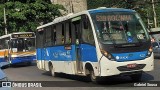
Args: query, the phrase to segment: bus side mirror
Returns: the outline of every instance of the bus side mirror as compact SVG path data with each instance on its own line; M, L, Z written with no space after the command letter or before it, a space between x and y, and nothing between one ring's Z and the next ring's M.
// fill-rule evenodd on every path
M5 40L5 43L8 44L9 44L9 40Z
M83 24L83 27L84 29L88 29L88 24L89 26L88 22L89 24L89 20L87 15L84 15L82 20Z
M155 48L158 48L158 46L155 46Z
M83 22L84 29L88 29L88 22L89 21L85 20Z
M148 25L148 29L151 30L152 26L150 25Z

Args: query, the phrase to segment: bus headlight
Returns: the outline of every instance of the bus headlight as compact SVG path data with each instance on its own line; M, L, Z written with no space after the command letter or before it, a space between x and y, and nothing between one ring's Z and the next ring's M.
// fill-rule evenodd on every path
M147 54L147 57L150 57L153 51L152 47L150 47Z
M102 49L101 48L101 53L110 60L114 60L114 59L111 54L110 54L104 50Z

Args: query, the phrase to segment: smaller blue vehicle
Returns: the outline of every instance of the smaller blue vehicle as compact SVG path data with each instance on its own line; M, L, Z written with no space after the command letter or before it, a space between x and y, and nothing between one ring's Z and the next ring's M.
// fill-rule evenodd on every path
M160 58L160 42L154 41L156 42L152 42L153 49L154 57L156 58Z
M5 63L1 62L0 65L0 90L11 90L11 87L9 87L5 86L7 87L3 86L3 82L4 83L8 81L8 78L1 68L4 66L6 66L7 63Z

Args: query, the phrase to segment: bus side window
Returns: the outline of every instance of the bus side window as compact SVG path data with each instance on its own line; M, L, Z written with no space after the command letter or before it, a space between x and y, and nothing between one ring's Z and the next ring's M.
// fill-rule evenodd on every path
M65 25L65 32L66 30L65 35L65 44L71 44L71 26L69 22L66 22Z
M61 44L63 45L65 41L65 34L64 34L65 32L64 28L65 30L65 26L63 22L62 24L62 35L61 33L62 37L61 36L62 40Z
M0 40L0 49L3 49L3 46L1 41L3 40Z
M43 27L42 29L38 29L40 30L36 32L36 47L38 48L42 48L43 46L43 36L44 32ZM15 45L14 43L13 41L13 45ZM14 47L15 46L13 46L13 47Z
M56 45L61 45L62 39L62 24L57 24L56 29Z
M87 15L84 15L82 21L82 28L83 26L82 31L82 36L83 42L91 44L94 44L95 43L94 40L93 32L91 26L90 22Z
M18 51L23 51L24 47L24 43L23 39L18 39L17 43L18 43L17 47L18 45Z
M46 36L45 40L46 38L45 43L46 45L44 46L51 46L52 45L51 41L52 43L52 37L51 39L52 32L51 34L52 31L51 26L49 26L45 28L46 30L45 29L46 34Z
M2 49L2 45L0 45L0 49Z
M5 49L8 49L9 41L10 40L5 40Z
M53 28L52 36L53 42L52 40L53 45L56 45L56 26L52 26Z

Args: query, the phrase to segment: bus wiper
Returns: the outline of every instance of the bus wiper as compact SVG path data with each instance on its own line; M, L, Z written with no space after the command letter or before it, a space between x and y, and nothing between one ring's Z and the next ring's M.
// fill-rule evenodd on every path
M116 43L112 36L109 34L109 36L111 40L112 41L114 46L116 45Z
M139 43L129 43L131 44L127 43L129 44L123 44L115 45L115 47L119 48L132 47L137 47L142 45Z

